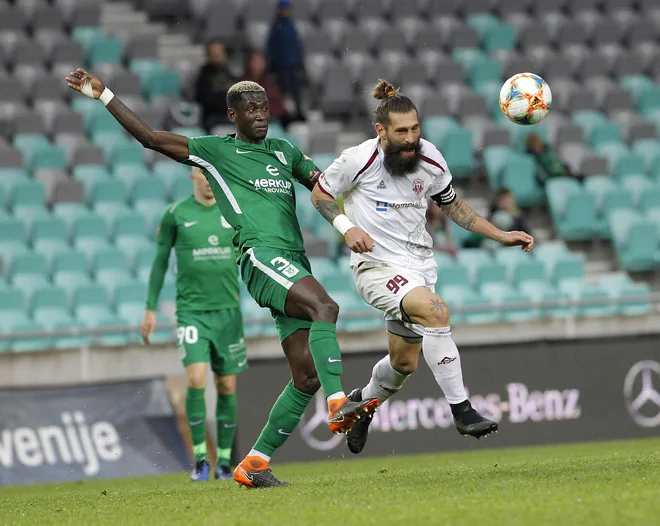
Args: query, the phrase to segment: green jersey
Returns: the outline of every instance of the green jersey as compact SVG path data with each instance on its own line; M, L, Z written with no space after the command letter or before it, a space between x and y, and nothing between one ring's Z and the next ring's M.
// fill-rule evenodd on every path
M232 241L234 230L222 216L217 206L204 206L191 196L168 207L162 218L157 235L157 253L150 277L147 309L155 310L163 282L171 249L174 248L177 263L176 296L177 311L207 311L239 307L239 298L238 268L236 262L236 256Z
M284 139L266 139L260 144L253 144L240 141L231 136L207 136L189 139L189 164L200 167L208 179L222 214L236 231L234 242L241 254L250 247L261 246L304 252L303 238L296 214L294 179L305 183L315 168L313 161Z

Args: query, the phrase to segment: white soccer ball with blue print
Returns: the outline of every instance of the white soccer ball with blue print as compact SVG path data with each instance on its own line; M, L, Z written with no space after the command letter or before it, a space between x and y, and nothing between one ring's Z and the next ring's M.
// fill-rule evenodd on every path
M501 110L508 119L517 124L524 125L536 124L544 119L548 113L552 104L552 94L549 86L541 77L532 73L519 73L508 79L501 88L499 99Z

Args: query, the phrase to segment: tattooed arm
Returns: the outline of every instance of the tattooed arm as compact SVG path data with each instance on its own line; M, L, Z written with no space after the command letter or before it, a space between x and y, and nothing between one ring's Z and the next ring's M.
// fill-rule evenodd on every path
M334 197L322 190L318 183L312 191L312 202L321 215L334 226L335 219L343 214ZM353 226L344 233L345 241L347 245L353 252L360 253L372 251L374 243L369 234L357 227ZM344 215L343 219L348 220Z
M455 223L459 226L467 230L491 239L496 241L506 246L521 246L523 250L529 252L534 247L534 242L533 237L524 232L512 231L514 232L504 232L482 217L464 201L460 197L456 196L450 203L438 203L445 214ZM436 195L432 198L437 202Z

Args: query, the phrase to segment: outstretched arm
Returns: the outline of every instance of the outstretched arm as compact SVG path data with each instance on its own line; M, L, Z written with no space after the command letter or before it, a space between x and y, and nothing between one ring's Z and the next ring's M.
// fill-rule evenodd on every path
M336 200L330 195L322 190L318 184L313 189L311 198L314 205L321 215L336 228L339 232L343 234L347 245L351 250L357 253L369 252L373 250L374 243L369 234L359 228L354 226L346 216L342 212Z
M96 76L79 67L76 71L71 73L66 79L69 87L94 99L101 99L106 106L108 110L125 129L146 148L159 152L179 162L187 161L189 154L187 137L169 132L156 131L118 99L111 91L107 89L100 79Z
M506 246L521 246L523 250L527 252L531 251L534 245L534 241L533 237L526 233L517 231L505 232L497 228L491 223L481 216L458 196L449 204L442 203L440 199L436 199L437 195L432 197L439 205L447 217L462 228L496 241Z

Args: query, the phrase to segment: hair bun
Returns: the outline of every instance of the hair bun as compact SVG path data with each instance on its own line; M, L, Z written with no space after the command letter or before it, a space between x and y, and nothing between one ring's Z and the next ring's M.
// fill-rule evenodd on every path
M379 81L373 89L372 91L372 95L375 99L380 100L398 95L400 89L393 87L395 86L383 79L379 79Z

